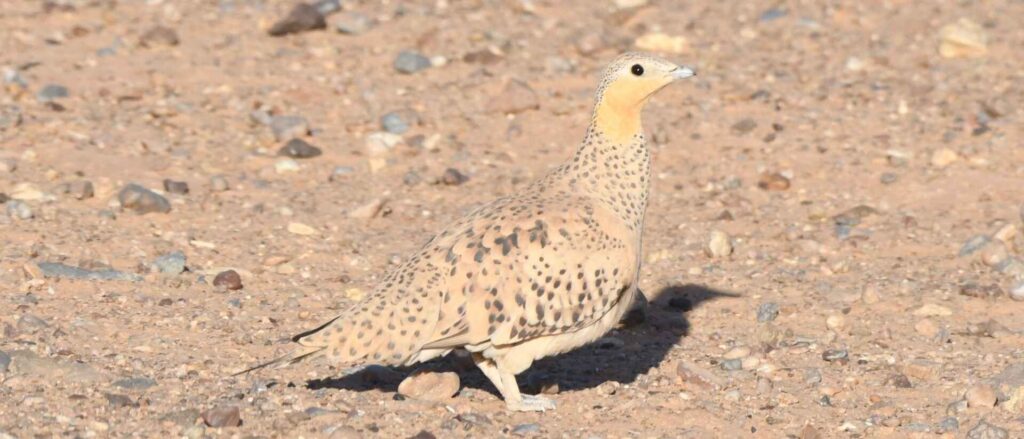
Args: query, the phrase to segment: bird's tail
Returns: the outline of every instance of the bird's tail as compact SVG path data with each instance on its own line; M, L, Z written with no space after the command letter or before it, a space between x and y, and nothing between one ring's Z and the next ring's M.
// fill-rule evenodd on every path
M277 368L282 368L306 359L323 351L327 347L321 346L302 346L285 355L272 360L246 369L235 373L232 376L242 375L256 370L268 367Z

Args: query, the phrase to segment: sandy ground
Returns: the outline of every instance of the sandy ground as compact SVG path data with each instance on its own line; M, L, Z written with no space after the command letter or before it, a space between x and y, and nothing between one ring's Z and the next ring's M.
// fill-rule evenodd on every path
M0 111L0 328L0 437L505 437L686 438L1024 437L1024 304L1022 238L1024 90L1024 2L1010 0L948 2L680 1L348 1L326 17L327 28L274 38L266 31L294 5L283 1L4 0L0 9ZM641 286L651 302L644 313L593 346L540 362L519 378L529 391L551 393L559 408L549 413L509 413L481 374L455 357L427 365L433 371L455 371L462 381L457 396L396 397L396 387L409 370L371 369L346 376L347 366L314 362L231 378L230 373L287 351L288 337L328 319L372 288L382 274L447 223L480 203L515 190L569 156L586 127L598 73L607 60L639 45L699 68L700 77L660 92L644 115L656 176L648 214ZM318 157L289 159L277 152L294 135L322 150ZM402 51L420 52L431 66L407 75L395 70ZM138 200L117 196L130 182L158 192ZM230 290L213 277L230 268L240 275L242 289ZM381 117L392 112L409 130L385 135Z

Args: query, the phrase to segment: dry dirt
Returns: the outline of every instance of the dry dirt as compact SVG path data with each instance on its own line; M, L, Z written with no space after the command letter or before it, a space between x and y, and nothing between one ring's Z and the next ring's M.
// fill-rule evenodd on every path
M1024 437L1024 302L1021 224L1023 193L1024 1L618 1L348 1L326 18L327 28L274 38L266 31L294 5L277 0L1 0L0 63L4 70L0 125L0 224L0 437L543 437L648 438L765 437ZM515 190L569 156L586 127L597 75L607 60L640 44L698 68L701 76L661 91L644 113L657 174L647 216L642 288L651 300L644 322L632 321L595 345L538 363L520 378L527 390L553 393L559 408L549 413L509 413L481 374L456 358L431 363L432 370L454 370L462 380L458 396L437 402L395 396L407 371L372 368L345 377L347 367L314 362L235 377L229 373L288 351L288 337L328 319L370 289L385 271L448 222L480 203ZM289 115L305 117L309 128L290 131L323 151L321 156L291 160L277 154L290 133L276 139L266 120ZM123 206L117 194L130 182L158 191L169 200L170 211L139 214ZM403 50L432 57L433 66L410 74L397 73L393 63ZM411 127L399 137L380 135L382 115L394 111ZM242 289L214 286L214 276L229 268L240 274ZM154 261L177 250L187 258L184 272L166 257L163 274ZM86 279L54 278L62 265L85 268ZM49 84L65 86L69 96L40 100ZM187 195L164 190L165 178L189 184ZM335 30L338 20L358 29L351 35Z

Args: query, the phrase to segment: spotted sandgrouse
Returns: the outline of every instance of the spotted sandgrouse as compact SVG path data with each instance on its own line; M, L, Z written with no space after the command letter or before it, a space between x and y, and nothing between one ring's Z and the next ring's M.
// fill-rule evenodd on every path
M465 349L501 394L510 410L539 411L555 408L554 401L520 393L515 377L539 358L561 353L595 340L611 328L628 309L637 291L643 225L650 183L650 154L641 131L641 111L650 96L671 82L695 75L693 70L645 54L627 53L611 62L598 88L593 118L584 139L570 160L519 192L484 205L446 228L382 280L376 289L355 306L317 328L293 337L300 346L292 353L261 366L290 364L311 356L325 356L332 362L408 365L440 357L455 349Z

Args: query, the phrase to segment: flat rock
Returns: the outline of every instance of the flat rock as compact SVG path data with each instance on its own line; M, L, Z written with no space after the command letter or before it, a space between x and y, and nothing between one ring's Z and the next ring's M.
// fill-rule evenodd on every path
M349 35L357 35L365 33L372 28L374 24L374 20L367 15L357 12L348 12L340 15L334 24L335 29L341 33Z
M268 34L272 36L281 36L313 30L326 28L326 20L324 15L316 6L304 3L300 3L295 6L286 17L274 23L268 31Z
M450 399L459 391L460 385L460 381L458 375L452 372L442 372L418 371L413 373L399 384L398 389L398 393L406 397L417 399L433 401L446 401Z
M278 150L278 155L287 157L303 159L316 157L322 155L322 150L319 148L301 139L293 138Z
M67 87L57 84L48 84L38 91L36 95L37 101L45 103L54 101L58 99L69 97L69 91Z
M49 278L92 280L110 280L133 281L140 281L141 277L135 274L110 269L98 270L91 270L83 268L66 265L62 263L46 262L40 262L36 264L41 271L44 277Z
M241 425L240 409L236 406L218 406L202 412L201 416L204 422L208 426L217 428L230 427L236 427Z
M175 251L158 257L153 263L159 272L166 274L176 275L185 271L186 265L186 257L182 251Z
M420 53L406 50L407 51L401 51L396 57L393 66L396 71L403 74L412 74L428 68L432 66L430 59Z
M159 213L166 213L170 212L171 208L170 202L164 197L148 189L133 183L124 187L119 193L118 198L123 208L131 210L138 214Z

